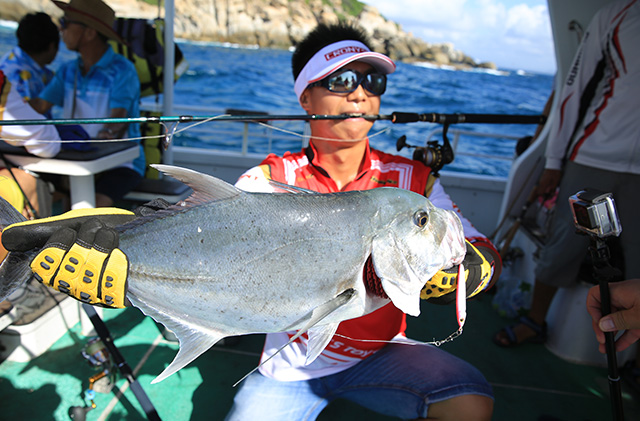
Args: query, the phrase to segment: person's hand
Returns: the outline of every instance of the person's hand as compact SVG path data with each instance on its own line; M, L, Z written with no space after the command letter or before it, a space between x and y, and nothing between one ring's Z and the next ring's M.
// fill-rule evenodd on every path
M540 177L540 178L533 194L536 197L543 197L548 198L552 196L555 192L559 184L562 177L562 170L545 169Z
M610 332L625 331L616 341L616 351L622 351L640 339L640 279L634 279L620 282L614 282L609 284L611 300L611 314L602 317L601 306L601 299L599 287L595 286L589 290L586 301L587 309L592 318L592 325L597 339L599 343L599 349L601 353L606 353L605 346L605 336L604 332Z
M2 242L6 250L24 252L36 249L42 249L30 263L35 278L43 284L88 304L118 308L125 307L125 299L127 284L128 260L125 254L118 248L119 234L112 228L136 218L134 213L117 208L75 209L62 215L58 216L14 224L6 228L2 234Z
M45 285L67 294L85 303L106 307L121 308L128 304L126 297L129 262L127 257L119 248L119 234L114 228L138 217L144 217L169 207L169 203L163 199L156 199L137 208L135 212L114 208L99 208L74 210L58 216L14 224L6 228L2 233L2 245L9 251L23 252L42 249L32 261L30 265L36 279Z
M471 298L487 288L492 279L493 275L495 262L494 258L485 247L475 247L466 241L467 251L463 263L465 269L466 279L466 294L467 298ZM442 270L438 272L426 283L421 292L420 297L432 303L439 304L448 304L456 301L456 296L455 291L457 287L458 265L451 268Z

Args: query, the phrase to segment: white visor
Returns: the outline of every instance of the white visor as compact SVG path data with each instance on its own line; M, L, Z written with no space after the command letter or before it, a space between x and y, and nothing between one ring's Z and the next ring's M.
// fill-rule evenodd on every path
M365 62L371 65L379 72L383 74L389 74L394 72L396 67L394 62L390 58L383 54L370 51L363 43L353 40L345 40L328 45L316 53L305 65L295 81L294 88L296 94L299 99L308 85L324 78L347 64L357 60Z

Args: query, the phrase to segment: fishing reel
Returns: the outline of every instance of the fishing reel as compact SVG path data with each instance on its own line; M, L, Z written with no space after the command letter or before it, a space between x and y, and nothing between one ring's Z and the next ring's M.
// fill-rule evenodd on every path
M85 420L87 412L97 407L94 401L96 392L101 393L109 393L112 389L116 379L116 373L112 359L107 349L99 337L94 337L89 340L81 352L83 357L88 361L89 365L101 371L89 378L89 386L84 392L84 399L90 401L90 406L81 407L77 406L69 408L69 414L72 419Z
M427 166L431 168L434 176L439 176L439 171L446 165L454 161L454 153L447 136L448 126L446 123L443 128L443 142L441 145L437 140L427 142L426 147L421 147L410 145L406 143L406 135L402 135L397 141L396 146L398 152L405 147L410 148L415 148L413 155L413 159L422 162Z

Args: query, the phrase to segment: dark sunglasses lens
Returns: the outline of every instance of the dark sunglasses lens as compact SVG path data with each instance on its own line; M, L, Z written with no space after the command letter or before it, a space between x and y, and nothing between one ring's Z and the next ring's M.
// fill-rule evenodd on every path
M386 88L386 75L377 73L373 73L366 75L365 79L363 82L363 87L373 94L376 95L381 95L385 92Z
M62 29L66 29L67 25L68 25L68 21L63 17L62 16L59 20L59 24L61 28Z
M335 92L352 92L357 88L358 84L358 76L355 72L351 71L346 71L327 79L327 87L330 91Z

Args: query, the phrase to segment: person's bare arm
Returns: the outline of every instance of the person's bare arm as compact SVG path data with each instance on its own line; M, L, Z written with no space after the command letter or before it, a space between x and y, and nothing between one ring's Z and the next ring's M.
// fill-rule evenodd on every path
M108 124L105 124L102 129L98 133L98 139L117 139L124 138L128 127L128 123L112 123ZM123 108L113 108L109 117L112 118L123 118L127 117L127 110Z
M50 111L53 105L53 104L41 98L33 98L29 100L29 102L30 106L37 112L44 115L45 114L49 111Z

